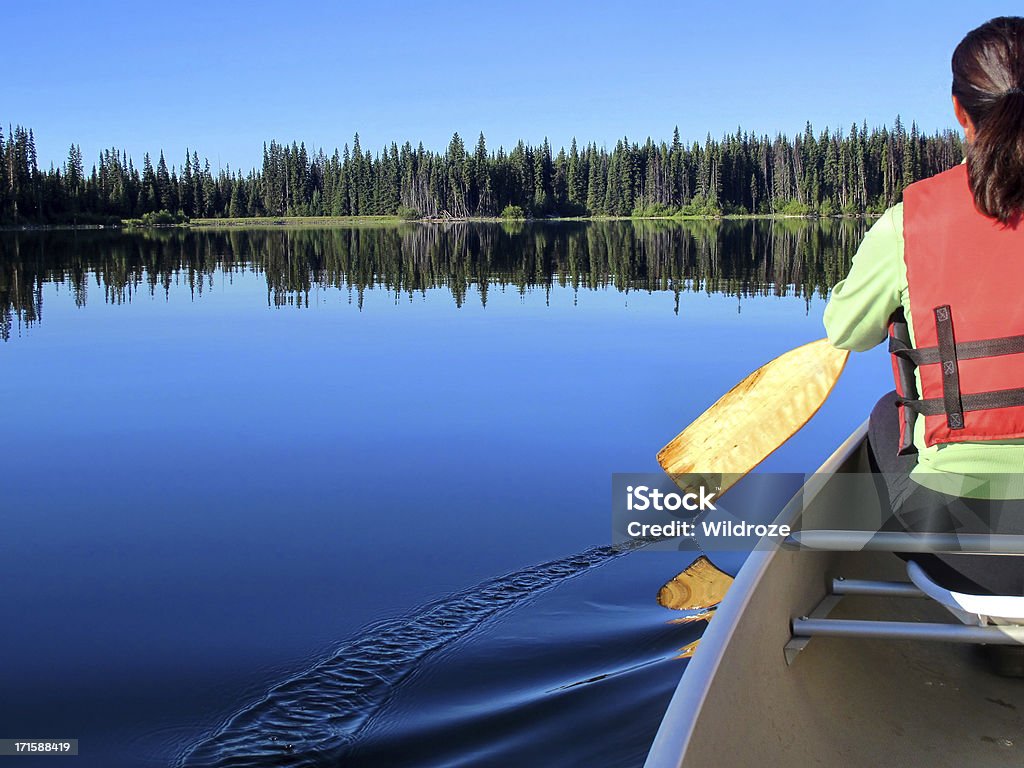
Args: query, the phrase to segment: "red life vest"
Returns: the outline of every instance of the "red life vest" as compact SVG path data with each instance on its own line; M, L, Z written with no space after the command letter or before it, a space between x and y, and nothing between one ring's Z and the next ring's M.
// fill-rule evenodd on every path
M1024 438L1024 223L1001 224L977 211L968 181L966 165L962 165L909 186L904 192L904 253L915 342L912 348L906 329L897 322L890 329L890 342L901 412L901 440L903 452L912 451L913 421L918 414L925 418L925 443L929 446L945 443ZM921 393L916 391L913 369L920 371Z

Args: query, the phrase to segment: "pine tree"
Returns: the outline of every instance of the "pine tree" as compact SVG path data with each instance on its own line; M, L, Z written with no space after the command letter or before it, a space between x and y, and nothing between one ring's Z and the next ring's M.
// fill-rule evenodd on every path
M73 143L70 147L64 175L64 186L73 217L79 210L84 180L84 172L82 156L80 147Z
M194 217L196 214L195 193L196 188L192 172L192 162L188 151L186 149L185 158L185 162L180 182L179 198L182 211L188 217Z
M174 205L171 187L171 181L164 155L161 149L156 172L157 204L159 209L163 210L174 211L178 206Z
M476 193L476 206L474 211L475 215L487 216L497 213L494 208L493 193L490 170L490 163L487 151L485 137L481 130L474 154L474 185Z

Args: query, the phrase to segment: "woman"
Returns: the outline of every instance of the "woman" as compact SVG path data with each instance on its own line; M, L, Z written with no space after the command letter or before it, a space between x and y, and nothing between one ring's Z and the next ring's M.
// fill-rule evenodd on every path
M830 341L839 348L866 351L889 336L898 391L882 399L872 414L868 438L880 472L884 473L895 517L906 529L942 531L1024 533L1024 487L1024 284L1024 17L999 17L968 33L952 55L952 109L965 134L966 163L906 188L903 203L887 210L864 237L847 278L836 285L823 317ZM914 558L947 588L983 593L1024 595L1024 558L955 554Z

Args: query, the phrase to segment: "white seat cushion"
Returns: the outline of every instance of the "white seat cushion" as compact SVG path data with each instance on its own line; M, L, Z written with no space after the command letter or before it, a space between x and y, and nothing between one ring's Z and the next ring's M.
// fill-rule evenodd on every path
M919 590L945 607L966 624L1024 624L1024 596L981 595L958 592L946 589L932 580L919 565L912 561L907 562L907 572L910 579Z

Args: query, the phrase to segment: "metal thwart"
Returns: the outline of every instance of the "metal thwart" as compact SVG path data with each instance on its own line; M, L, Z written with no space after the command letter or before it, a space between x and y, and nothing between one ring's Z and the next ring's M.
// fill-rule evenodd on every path
M827 617L846 595L911 598L927 598L925 594L910 582L847 580L839 578L832 581L830 592L810 614L792 620L792 636L784 649L787 664L792 664L801 650L805 648L813 637L838 637L868 639L921 640L972 644L1024 645L1024 625L998 625L978 626L954 623L869 620L855 619L832 619Z

